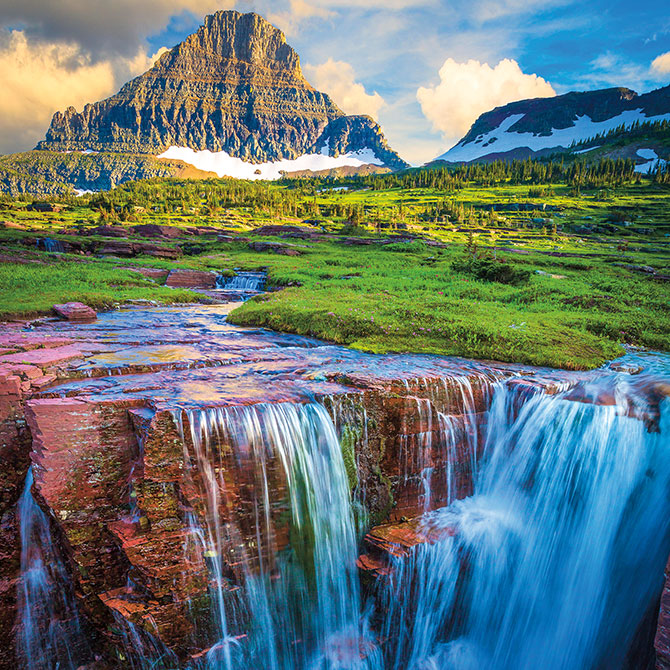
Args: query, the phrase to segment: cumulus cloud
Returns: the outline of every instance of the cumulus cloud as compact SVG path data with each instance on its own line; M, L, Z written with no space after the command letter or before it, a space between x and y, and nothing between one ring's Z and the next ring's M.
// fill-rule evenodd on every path
M455 143L465 134L479 115L493 108L517 100L538 97L550 97L556 95L554 89L547 81L536 75L523 73L517 62L509 59L502 60L494 67L475 60L459 63L449 57L444 63L439 72L440 82L434 87L420 87L417 92L417 97L424 115L429 119L436 130L440 131L447 142Z
M670 51L660 55L654 59L651 65L653 71L657 74L665 75L670 74Z
M139 45L144 44L147 36L155 33L165 26L170 18L185 11L191 12L199 17L218 10L232 8L236 0L68 0L64 2L53 0L3 0L0 4L0 26L21 26L30 40L39 39L49 43L62 42L79 44L95 58L105 59L110 53L134 56Z
M354 69L350 64L342 61L336 61L331 58L323 64L315 66L305 65L304 69L306 77L315 88L329 94L340 108L347 114L367 114L377 119L380 110L385 104L384 99L376 92L371 94L367 93L364 86L356 81Z
M132 57L110 61L94 61L78 45L71 43L31 43L23 31L14 30L8 34L0 47L0 90L4 93L0 97L0 154L30 149L44 136L54 112L72 105L79 109L86 103L101 99L115 92L124 81L146 70L163 50L153 57L149 57L139 51Z

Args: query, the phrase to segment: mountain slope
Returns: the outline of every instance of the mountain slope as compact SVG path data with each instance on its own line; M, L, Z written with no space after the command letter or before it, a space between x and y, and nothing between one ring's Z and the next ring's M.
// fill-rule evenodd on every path
M625 88L616 88L587 92L574 92L551 98L542 98L518 101L495 109L480 116L460 142L437 159L449 162L465 162L534 157L560 152L568 152L573 145L621 127L629 128L635 124L658 121L670 120L670 86L642 95Z
M218 152L256 164L297 158L322 148L338 127L339 142L328 144L328 155L333 156L370 149L385 166L397 168L407 165L386 144L377 124L370 119L361 122L361 117L347 117L326 94L316 91L303 77L297 53L288 45L282 32L255 13L244 14L234 11L221 11L207 17L199 30L161 57L149 71L126 84L116 95L97 103L86 105L81 114L72 108L54 116L46 138L37 148L60 151L86 150L160 154L172 147Z

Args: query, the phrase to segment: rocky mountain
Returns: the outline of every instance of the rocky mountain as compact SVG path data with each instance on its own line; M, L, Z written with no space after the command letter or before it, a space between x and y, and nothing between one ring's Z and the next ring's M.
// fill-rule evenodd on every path
M45 140L38 145L38 149L57 151L86 150L160 155L172 146L197 151L224 152L228 156L256 164L296 159L310 152L335 157L352 153L371 152L372 162L393 168L403 168L407 164L388 146L378 125L370 117L346 116L327 95L314 89L303 76L298 55L287 43L283 33L255 13L242 14L235 11L221 11L207 17L198 31L162 56L150 70L128 83L115 95L103 101L86 105L80 113L71 107L55 114Z
M615 133L620 137L630 130L658 122L670 121L670 85L642 95L626 88L615 88L584 92L573 92L559 96L518 101L492 110L480 116L462 140L437 160L457 163L535 157L557 153L576 153L586 147L587 151L597 148L595 142L587 142L593 138L601 138L600 147L604 144L607 135Z

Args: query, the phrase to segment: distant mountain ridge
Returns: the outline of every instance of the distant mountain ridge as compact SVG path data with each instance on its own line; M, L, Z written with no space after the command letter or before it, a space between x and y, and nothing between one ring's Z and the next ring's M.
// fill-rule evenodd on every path
M642 95L626 88L614 88L585 92L573 92L550 98L540 98L518 101L494 109L481 115L460 142L436 160L456 163L534 157L560 152L568 152L571 146L612 130L622 125L629 127L636 123L670 120L670 85Z
M129 82L116 94L103 101L86 105L80 113L71 107L55 114L45 140L38 144L38 149L56 151L86 150L157 155L172 147L183 147L198 151L222 152L250 163L291 160L310 153L332 156L366 151L371 152L377 164L396 169L408 166L388 145L377 123L368 116L346 116L327 95L314 89L303 76L298 55L286 42L284 34L257 14L221 11L207 17L199 30L161 57L150 70Z

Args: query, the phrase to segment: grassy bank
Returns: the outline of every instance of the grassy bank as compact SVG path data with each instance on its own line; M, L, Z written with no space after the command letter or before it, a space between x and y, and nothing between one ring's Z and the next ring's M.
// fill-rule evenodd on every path
M111 263L102 261L84 262L77 260L64 260L59 262L41 263L0 263L0 318L27 317L50 313L52 305L71 301L80 301L100 310L107 309L136 300L154 300L160 303L191 302L197 299L196 294L186 290L177 290L157 285L145 279L137 273L117 268Z

